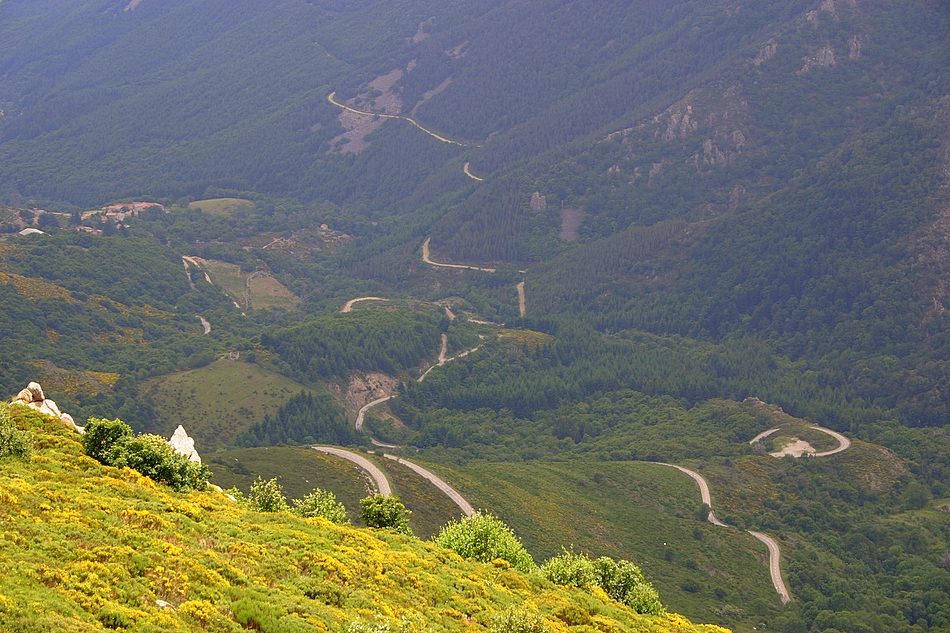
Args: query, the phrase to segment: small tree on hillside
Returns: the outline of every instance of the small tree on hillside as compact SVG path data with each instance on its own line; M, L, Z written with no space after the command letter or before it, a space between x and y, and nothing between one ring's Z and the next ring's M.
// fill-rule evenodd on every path
M368 527L391 529L402 534L413 535L408 522L411 511L407 509L397 496L385 496L379 494L364 498L360 500L361 518Z
M87 455L105 464L110 465L109 456L114 446L124 439L133 437L134 433L131 427L119 419L112 420L90 417L87 422L82 439L82 443Z
M433 539L435 543L452 550L461 556L483 562L490 562L497 559L507 560L516 569L527 573L536 566L533 559L515 533L500 519L492 515L479 512L445 525Z
M281 485L276 478L265 481L259 476L252 485L247 500L252 509L262 512L278 512L288 510L289 507Z
M334 494L330 491L316 488L303 498L294 501L294 511L306 518L319 517L326 519L334 523L343 524L348 522L346 509L342 503L338 502Z
M7 456L12 456L24 459L30 456L32 445L29 436L18 429L5 405L0 405L0 458Z

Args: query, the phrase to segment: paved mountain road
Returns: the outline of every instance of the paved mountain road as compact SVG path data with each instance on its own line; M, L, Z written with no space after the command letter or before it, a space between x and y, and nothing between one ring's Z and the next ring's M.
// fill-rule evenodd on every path
M768 547L770 577L774 588L778 595L782 604L786 604L791 600L789 591L783 580L781 572L781 552L778 543L769 535L749 530L749 534L764 543ZM692 478L698 485L703 504L711 509L706 519L716 526L728 528L733 527L718 519L712 510L711 496L708 482L699 473L684 467L673 464L658 462L650 462L657 464L675 468Z
M314 450L339 457L351 461L365 471L372 479L379 494L386 496L392 495L392 490L389 481L383 472L374 464L364 457L353 452L340 448L325 446L311 446Z
M378 301L387 301L387 299L381 297L371 296L364 297L360 297L348 300L341 308L340 311L342 313L349 313L353 311L353 306L357 303L363 302Z
M462 511L467 516L472 516L475 512L474 508L465 500L459 492L442 479L430 471L405 459L389 454L384 454L385 458L395 461L406 466L430 482L451 499Z

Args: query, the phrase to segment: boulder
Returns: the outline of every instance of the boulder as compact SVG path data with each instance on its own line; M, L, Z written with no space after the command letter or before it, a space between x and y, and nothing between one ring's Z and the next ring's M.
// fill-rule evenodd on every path
M31 403L40 405L36 408L39 412L49 416L58 418L60 414L49 405L49 401L44 400L40 403Z
M46 399L42 388L39 383L35 382L30 382L26 389L32 394L31 402L41 402Z
M183 426L179 425L169 440L168 443L175 451L189 459L190 461L200 463L201 459L195 449L194 443L194 439L188 435Z
M46 399L44 404L52 413L56 417L61 417L62 413L55 402L50 399Z

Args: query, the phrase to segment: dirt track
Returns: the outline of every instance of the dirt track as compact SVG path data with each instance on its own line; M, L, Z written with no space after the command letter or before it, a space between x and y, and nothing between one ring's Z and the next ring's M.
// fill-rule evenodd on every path
M518 293L519 307L519 314L522 319L526 316L526 306L525 287L525 283L526 282L522 281L517 284L516 288Z
M781 554L779 545L773 538L763 533L749 530L749 534L765 544L769 552L769 567L771 580L780 598L781 604L786 604L791 601L791 597L785 584L782 578L780 565L781 559Z
M400 115L395 115L365 111L354 108L336 99L336 92L334 91L327 96L327 101L333 105L347 111L360 115L390 119L395 119L407 121L414 126L428 135L443 143L450 144L466 148L466 144L443 136L425 127L411 117Z
M389 400L395 396L388 395L372 401L368 403L359 409L356 421L355 422L355 427L357 431L361 432L363 427L364 419L366 413L370 408Z
M342 313L348 313L352 312L354 304L361 302L376 301L387 301L387 299L379 297L371 296L361 297L352 299L347 301L342 307L340 311Z
M781 554L779 545L773 538L760 532L748 531L755 538L766 544L769 554L769 567L771 580L782 604L787 604L790 600L790 594L781 575ZM657 464L672 467L691 477L698 485L703 504L711 509L706 519L714 525L728 528L732 527L718 519L712 510L711 495L707 481L697 472L678 465L658 462L652 462Z
M424 241L422 248L422 261L425 263L435 267L449 268L456 269L471 270L480 272L493 273L497 272L497 268L482 267L459 264L452 264L436 262L431 259L430 248L431 236Z
M851 441L845 436L837 432L818 425L812 425L812 429L822 432L829 435L838 441L839 445L835 448L828 451L818 452L799 452L795 454L789 453L787 454L797 458L806 455L813 457L825 457L837 454L846 450L851 446ZM761 432L749 441L750 444L754 444L779 431L782 428L778 427ZM772 456L781 457L786 455L781 452L771 453Z
M478 182L484 182L485 179L477 176L471 171L469 162L466 162L463 167L463 171L465 175L469 177L469 178Z

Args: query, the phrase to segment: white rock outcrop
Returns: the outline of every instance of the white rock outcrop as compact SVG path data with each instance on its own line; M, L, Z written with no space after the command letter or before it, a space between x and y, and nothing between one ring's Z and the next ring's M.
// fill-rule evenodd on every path
M42 388L40 384L32 381L27 387L19 392L12 400L12 404L19 404L28 407L46 415L58 419L80 434L84 432L84 427L78 426L71 416L62 412L54 401L46 398Z
M184 456L190 461L200 463L201 459L196 450L194 439L189 436L182 425L179 425L169 440L168 443L175 451Z

